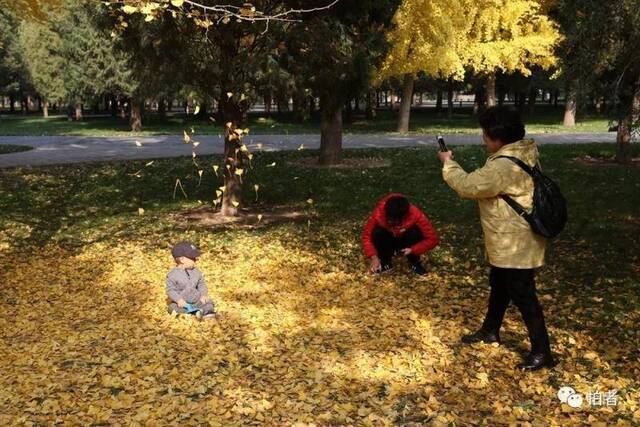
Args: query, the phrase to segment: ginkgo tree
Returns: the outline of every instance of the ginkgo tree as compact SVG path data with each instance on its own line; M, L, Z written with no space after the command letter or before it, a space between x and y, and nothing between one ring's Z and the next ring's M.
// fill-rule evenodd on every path
M487 85L487 105L496 105L495 74L499 71L507 73L519 72L529 76L532 65L547 69L555 64L554 48L561 36L552 20L545 14L539 1L531 0L404 0L394 18L395 26L388 36L393 47L386 60L379 79L395 76L404 76L403 93L398 131L408 132L409 115L413 90L413 81L419 71L435 77L452 77L458 80L463 78L465 69L485 78Z
M281 48L280 41L271 36L269 26L276 23L280 26L299 20L299 15L328 9L338 1L327 1L308 8L290 7L289 2L282 0L261 0L254 5L249 3L224 4L214 1L199 2L187 0L141 1L128 1L107 2L116 17L114 32L130 33L142 20L153 26L158 26L161 22L172 19L179 23L180 27L175 37L183 38L183 55L189 58L187 70L183 70L191 84L201 88L204 93L216 98L218 109L218 122L224 126L224 162L219 172L224 176L224 185L217 189L213 203L221 205L221 215L234 216L238 214L241 203L243 178L251 162L252 156L243 140L248 131L241 125L258 92L260 82L257 77L266 57ZM185 142L192 142L190 134L185 134Z

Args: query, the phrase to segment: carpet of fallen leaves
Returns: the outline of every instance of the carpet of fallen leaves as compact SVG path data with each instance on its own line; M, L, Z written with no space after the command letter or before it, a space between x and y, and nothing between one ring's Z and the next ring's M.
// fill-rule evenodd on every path
M481 263L458 266L448 254L446 241L437 253L438 267L421 279L410 275L402 262L395 273L378 278L364 274L356 243L348 236L312 249L304 245L305 228L257 233L243 231L201 236L199 242L206 253L199 264L208 281L211 294L226 318L217 322L197 322L193 317L173 318L165 312L164 275L172 265L168 250L161 245L154 247L135 241L95 242L71 251L52 244L31 253L0 255L2 286L0 293L0 424L86 424L289 425L423 425L474 424L501 425L640 424L637 313L614 312L619 329L599 332L588 324L594 310L603 310L596 302L571 305L571 296L548 293L553 284L542 281L539 286L560 364L553 370L530 374L513 370L528 342L522 322L513 308L508 312L502 346L461 346L460 336L478 324L484 311L487 288ZM566 384L581 392L619 390L617 407L573 409L559 402L555 393ZM564 328L560 317L570 316L585 327Z
M263 222L260 228L216 229L200 224L175 221L176 214L194 210L219 184L211 168L220 158L198 158L208 172L202 178L191 158L107 164L2 170L0 180L0 426L19 425L395 425L408 426L431 425L640 425L640 243L639 239L640 169L614 166L588 166L571 159L586 155L611 157L614 146L542 146L545 170L561 183L572 215L566 231L549 247L548 264L538 274L538 288L559 366L551 370L526 374L513 369L529 346L526 331L516 308L509 309L502 334L503 346L462 346L460 336L477 328L484 315L489 288L475 203L460 200L442 181L434 149L345 151L346 157L381 158L392 166L373 169L309 170L295 166L305 152L266 153L255 158L256 168L247 178L247 200L254 200L253 184L260 184L260 200L254 203L256 210L283 206L308 215L309 223ZM366 275L358 240L364 217L381 194L400 190L426 210L443 239L426 263L430 273L421 279L411 275L403 261L392 274L376 278ZM217 322L197 322L193 317L173 318L166 313L164 278L171 265L169 246L182 238L193 240L206 252L198 264L208 281L211 296L226 317ZM559 402L557 391L569 385L586 398L588 393L617 391L617 406L573 408ZM481 165L485 155L480 147L456 147L456 153L468 169ZM191 201L172 198L176 176L182 177Z

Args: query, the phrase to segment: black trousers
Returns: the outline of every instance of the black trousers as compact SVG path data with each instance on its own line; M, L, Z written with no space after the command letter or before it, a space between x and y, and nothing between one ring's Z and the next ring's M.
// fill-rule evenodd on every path
M511 269L492 267L490 273L490 283L491 289L488 310L482 328L490 332L498 333L506 311L511 301L518 308L527 327L533 353L550 353L550 345L542 308L536 295L535 280L535 271L531 269Z
M418 226L411 227L399 236L395 237L391 232L380 226L376 226L372 232L372 242L376 249L382 265L391 265L391 260L396 252L402 249L409 248L425 239ZM419 262L419 256L412 254L406 257L410 263L414 264Z

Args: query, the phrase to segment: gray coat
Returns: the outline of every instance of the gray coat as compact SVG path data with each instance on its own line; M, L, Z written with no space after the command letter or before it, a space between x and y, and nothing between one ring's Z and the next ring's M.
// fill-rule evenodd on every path
M202 273L196 268L190 269L174 268L167 274L166 285L166 289L167 295L172 301L177 303L180 299L184 299L188 303L192 304L197 302L203 296L208 296L208 290Z

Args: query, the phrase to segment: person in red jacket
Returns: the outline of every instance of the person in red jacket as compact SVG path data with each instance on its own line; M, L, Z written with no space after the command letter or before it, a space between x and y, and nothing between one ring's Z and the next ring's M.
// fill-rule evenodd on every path
M420 261L420 256L438 245L438 237L431 223L425 214L417 207L409 202L407 198L400 194L392 193L381 199L366 223L362 235L362 243L365 256L371 261L371 272L376 273L390 270L392 266L392 256L399 253L406 256L415 274L424 275L426 271Z

